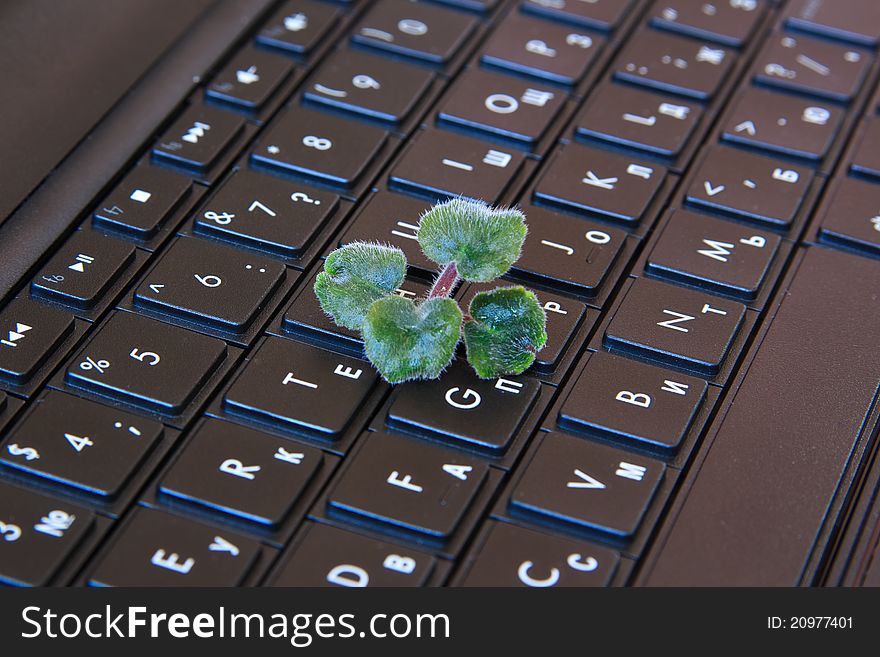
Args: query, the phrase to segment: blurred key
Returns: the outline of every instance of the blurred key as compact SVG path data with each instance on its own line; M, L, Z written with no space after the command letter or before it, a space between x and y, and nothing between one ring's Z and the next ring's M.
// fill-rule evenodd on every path
M850 170L855 173L873 178L880 178L880 120L873 118L867 121L866 126L857 147L850 166Z
M831 201L826 208L819 227L820 236L824 241L880 255L880 186L857 179L843 177L832 191Z
M257 37L257 42L262 45L298 54L307 54L319 43L321 39L333 26L339 18L339 11L332 6L309 0L288 0L272 17Z
M808 37L784 35L775 37L767 43L762 52L758 55L755 79L760 83L776 87L847 103L855 94L856 96L873 58L865 51L826 41Z
M728 0L709 4L703 0L665 0L655 4L651 14L651 24L657 27L699 38L706 39L734 47L741 47L749 38L765 9L764 0Z
M520 4L522 11L542 15L562 21L607 31L613 31L627 13L632 0L592 0L588 2L577 0L525 0Z
M478 22L474 17L430 4L410 2L405 0L382 0L373 5L353 29L352 40L358 44L412 58L438 64L446 63L463 47Z
M614 74L617 79L701 100L707 100L714 96L728 75L736 57L736 53L722 46L696 41L685 37L649 29L645 29L627 42L614 64Z
M793 28L874 48L880 43L880 6L873 0L793 0L785 7L786 24Z
M604 44L604 37L587 34L582 30L553 22L536 19L512 11L501 23L489 39L482 56L482 63L503 69L562 84L573 85L579 81L594 61Z
M208 86L205 93L209 99L231 104L243 109L256 111L263 107L293 70L293 64L281 56L251 47L246 47L236 55L218 74Z

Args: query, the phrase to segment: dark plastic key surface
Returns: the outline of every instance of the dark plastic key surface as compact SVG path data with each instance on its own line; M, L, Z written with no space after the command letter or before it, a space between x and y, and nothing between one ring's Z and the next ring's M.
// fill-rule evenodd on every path
M49 307L28 298L19 298L10 302L0 313L0 376L7 377L18 383L26 381L44 360L51 356L55 348L72 331L74 324L73 316L59 309Z
M134 293L134 302L138 306L230 331L243 331L285 275L284 266L263 256L202 239L181 237L172 245Z
M676 448L684 438L705 396L708 386L705 381L628 359L601 352L591 355L585 368L568 392L558 416L559 424L569 430L597 433L606 437L639 441L663 448Z
M823 240L848 247L867 251L876 254L880 254L880 185L844 176L834 190L831 202L827 207L821 220L819 231Z
M261 109L293 70L293 64L282 56L251 47L239 51L235 56L208 86L205 95L210 99L230 104L245 110L257 110Z
M381 433L370 433L362 438L361 448L329 494L328 507L360 518L441 538L452 534L469 507L488 473L488 465L470 456L422 441Z
M755 78L758 83L847 103L857 93L873 59L867 51L806 36L783 35L774 37L757 58Z
M699 122L703 112L699 104L693 101L685 100L617 83L611 83L597 89L576 119L576 133L581 137L603 141L668 157L674 157L683 149L693 131Z
M122 232L140 239L149 239L160 229L163 223L190 192L192 185L191 178L154 166L142 164L131 171L98 206L94 213L93 222L98 226Z
M92 307L98 303L103 295L117 280L118 275L133 260L135 250L132 245L90 229L84 229L75 233L49 261L31 282L31 290L34 295L48 298L63 304L85 309Z
M511 12L501 23L490 38L482 56L483 63L506 70L562 84L575 85L589 68L602 48L605 40L600 35L588 34L583 30Z
M700 286L749 299L757 295L781 241L779 236L750 226L714 218L683 210L675 210L646 261L646 270L653 275Z
M182 410L226 355L227 347L223 341L127 312L116 312L97 332L68 367L65 378L68 383L122 401L128 401L149 406L165 412L178 412Z
M603 586L608 584L617 567L618 555L609 549L520 527L505 522L489 521L489 535L473 557L473 562L466 570L466 575L460 583L461 586L500 587L530 587L534 588Z
M309 101L362 116L394 124L405 120L427 91L434 76L430 71L385 57L381 57L355 50L340 50L322 61L321 65L304 86L304 97Z
M262 421L319 433L326 438L336 438L350 422L377 380L377 373L367 362L347 356L337 355L319 348L286 339L270 337L253 355L224 397L225 408L235 414L254 417Z
M101 557L89 578L89 585L94 586L239 586L252 567L261 550L260 544L253 539L154 509L137 508L125 527L112 540L108 552Z
M560 206L590 215L596 215L629 223L635 223L640 220L662 184L666 171L666 167L647 163L622 155L570 143L559 148L545 169L535 188L534 197L544 202Z
M423 552L390 544L359 534L321 524L307 522L304 526L303 533L286 560L282 557L282 565L270 578L268 583L272 586L306 587L311 586L337 586L351 588L369 587L412 587L423 586L435 567L437 558Z
M880 385L880 323L876 321L880 307L876 292L880 287L880 262L823 248L810 248L799 263L793 280L780 294L782 301L756 351L728 409L721 416L716 431L707 437L705 461L684 486L681 505L669 516L668 529L659 536L653 561L648 562L642 582L649 585L711 585L790 586L811 581L807 566L822 527L836 523L831 505Z
M162 434L162 425L155 421L144 419L108 406L60 392L52 391L38 401L20 425L14 429L0 447L0 462L10 467L103 496L116 495Z
M383 0L374 4L353 29L352 40L358 44L441 65L450 60L466 42L477 22L474 17L425 3L416 3L403 0Z
M545 435L531 460L523 465L523 475L514 485L509 503L512 511L535 514L547 521L561 522L621 536L629 536L635 532L663 476L665 466L658 461L579 438L553 433Z
M823 158L833 142L845 113L842 109L824 101L803 98L756 87L750 87L740 94L736 106L724 125L723 138L728 141L785 154L816 160Z
M651 14L651 24L657 27L695 37L709 40L735 47L741 47L749 38L765 9L765 0L725 0L720 2L710 3L699 0L665 0L654 4Z
M522 165L525 158L523 153L505 146L495 145L473 138L434 129L430 129L419 133L413 139L400 159L390 172L389 179L390 186L439 199L460 195L493 203L498 200Z
M687 201L692 204L782 227L789 227L801 205L814 174L804 166L790 164L780 160L728 147L719 146L710 150L708 155L697 168L687 192Z
M262 45L301 55L307 54L317 46L321 39L333 26L339 18L339 11L330 5L308 0L288 0L270 19L257 37L257 42Z
M0 482L0 573L0 583L17 586L46 586L68 556L87 534L94 520L94 513L82 507L19 488Z
M867 122L864 132L853 156L850 168L854 173L873 178L880 178L880 120L871 117Z
M353 186L370 164L374 161L387 138L387 133L380 128L298 106L288 108L274 120L251 155L253 162L273 169L300 174L345 187Z
M388 411L387 423L411 430L422 430L486 449L503 450L513 438L537 398L540 388L539 381L525 377L515 377L486 380L477 378L470 366L457 361L438 379L430 381L413 381L398 386L395 397Z
M557 89L549 89L541 83L532 83L496 73L473 68L457 78L438 111L438 121L456 125L503 138L533 144L542 137L563 106L567 95Z
M607 31L614 30L626 14L631 4L631 0L591 0L587 2L579 0L524 0L521 4L522 11L545 16L566 22Z
M738 332L747 310L743 304L711 296L703 292L670 285L642 277L635 281L606 329L604 339L606 346L637 353L650 358L693 369L708 374L714 374L719 370Z
M794 0L785 7L786 23L789 27L823 36L847 41L875 48L880 42L880 6L873 0Z
M208 170L243 129L245 122L244 118L222 110L193 104L168 129L159 140L152 150L154 159L199 172Z
M198 428L169 471L160 481L159 488L162 493L178 499L265 525L275 526L281 523L322 463L323 457L320 450L234 424L209 418Z
M736 58L736 52L725 47L655 30L645 29L626 43L614 66L616 79L701 100L707 100L714 96L728 75Z
M219 191L195 215L194 230L228 241L279 253L286 256L296 256L310 244L312 238L339 205L339 197L331 192L314 188L295 181L290 181L248 170L240 170L225 181Z
M527 276L551 281L553 286L588 294L595 293L604 282L609 271L616 261L627 235L622 230L541 207L525 205L523 209L529 229L520 259L514 264L514 271Z

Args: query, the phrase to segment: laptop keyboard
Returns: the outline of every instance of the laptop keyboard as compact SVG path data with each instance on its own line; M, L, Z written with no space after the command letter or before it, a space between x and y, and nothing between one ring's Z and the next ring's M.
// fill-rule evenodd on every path
M856 261L880 255L880 122L875 94L880 18L872 2L851 0L840 10L807 11L808 2L757 0L497 0L337 2L291 0L274 7L203 81L77 226L0 312L0 555L0 581L11 585L600 586L634 584L680 486L705 454L700 441L720 428L722 404L758 348L750 349L800 244L823 244ZM434 272L415 241L418 217L432 202L459 195L523 207L530 227L522 258L505 278L531 286L548 314L548 345L525 375L483 381L459 361L438 380L387 386L363 358L360 336L334 324L321 312L311 288L325 254L352 240L378 240L403 248L411 265L400 296L424 296ZM455 295L465 302L484 286L464 284ZM700 472L703 495L718 494ZM834 497L837 478L816 495Z

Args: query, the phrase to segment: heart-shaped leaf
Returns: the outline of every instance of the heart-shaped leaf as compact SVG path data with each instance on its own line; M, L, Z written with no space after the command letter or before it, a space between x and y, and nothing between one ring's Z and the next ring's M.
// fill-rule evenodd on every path
M508 374L519 374L529 367L535 359L535 354L546 344L546 315L534 294L521 286L515 286L477 293L472 299L469 309L470 319L464 324L464 335L468 360L480 378L492 378Z
M392 384L412 379L435 378L450 364L460 337L462 314L456 302L451 299L439 297L427 299L417 306L413 301L397 296L391 296L374 302L369 309L363 325L363 335L366 355L384 378Z
M388 295L401 286L405 277L407 264L403 252L398 248L373 243L355 242L333 251L326 259L323 271L316 278L314 289L322 308L337 324L353 330L360 330L370 306L377 300Z
M425 213L420 220L418 237L422 250L428 258L444 266L454 262L459 275L466 281L477 282L489 282L503 275L519 257L527 232L523 213L515 209L494 209L484 203L462 199L453 199L437 205Z

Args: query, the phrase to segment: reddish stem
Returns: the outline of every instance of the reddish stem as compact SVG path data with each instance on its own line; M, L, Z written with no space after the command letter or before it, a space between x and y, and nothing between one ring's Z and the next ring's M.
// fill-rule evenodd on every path
M441 297L448 297L454 288L459 279L457 269L454 262L445 266L435 281L428 295L428 298Z

